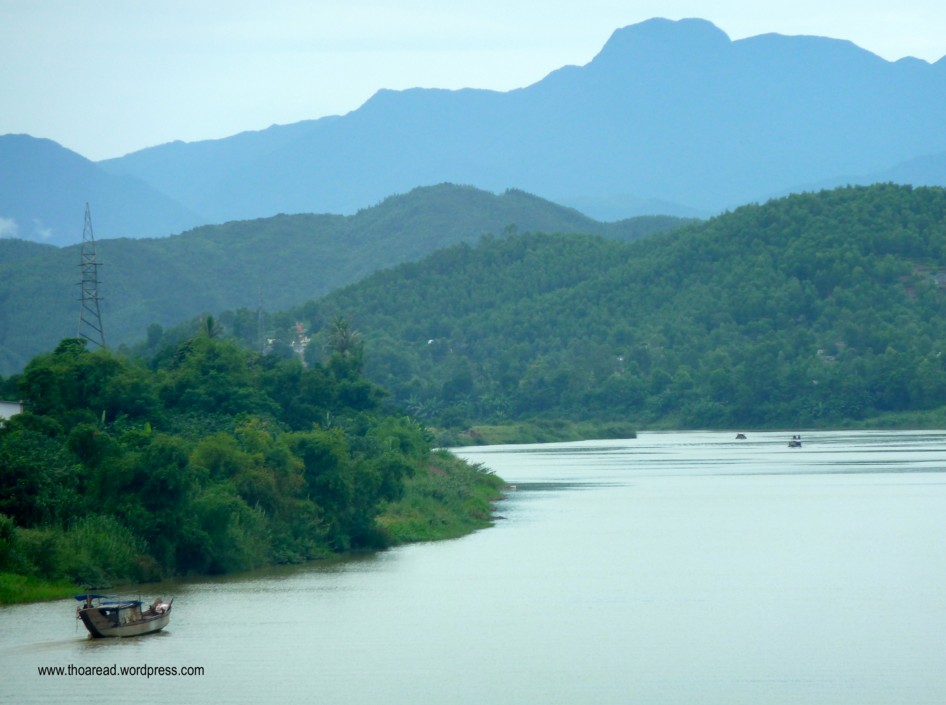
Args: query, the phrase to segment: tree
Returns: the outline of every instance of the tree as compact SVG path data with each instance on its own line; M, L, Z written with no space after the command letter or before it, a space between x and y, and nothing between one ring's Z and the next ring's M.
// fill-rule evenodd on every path
M353 328L343 316L336 316L329 329L328 334L329 367L338 377L353 378L360 376L363 367L364 347L361 334Z

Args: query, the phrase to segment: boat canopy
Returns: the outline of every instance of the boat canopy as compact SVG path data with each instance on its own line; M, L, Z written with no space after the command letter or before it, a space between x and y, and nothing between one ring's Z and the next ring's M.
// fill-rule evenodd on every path
M88 599L100 599L116 597L116 595L112 595L94 594L89 593L87 594L74 595L74 599L78 601L84 601Z

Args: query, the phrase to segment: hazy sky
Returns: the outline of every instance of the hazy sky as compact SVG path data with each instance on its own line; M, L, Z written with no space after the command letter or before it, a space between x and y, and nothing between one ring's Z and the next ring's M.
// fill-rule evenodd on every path
M479 0L473 1L383 0L160 0L0 0L0 133L23 133L50 138L91 159L107 158L168 141L207 139L354 110L380 88L430 87L511 89L534 83L558 67L589 62L615 29L654 17L708 19L734 39L766 33L818 35L846 39L891 61L908 55L934 62L946 54L946 3L941 0L582 0Z

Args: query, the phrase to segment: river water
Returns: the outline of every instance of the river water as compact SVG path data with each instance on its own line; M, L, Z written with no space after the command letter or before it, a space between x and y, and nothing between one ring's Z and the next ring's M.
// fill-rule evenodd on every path
M942 705L946 694L946 433L825 432L805 434L803 448L788 449L786 434L752 433L740 442L731 433L647 433L634 440L458 449L457 454L484 464L515 486L497 506L497 525L459 540L415 545L346 560L214 580L198 580L151 588L143 596L176 594L172 623L163 633L125 640L90 640L74 621L72 601L0 608L0 701L14 703L316 703L324 705L490 704L791 705ZM39 675L41 666L174 667L178 675Z

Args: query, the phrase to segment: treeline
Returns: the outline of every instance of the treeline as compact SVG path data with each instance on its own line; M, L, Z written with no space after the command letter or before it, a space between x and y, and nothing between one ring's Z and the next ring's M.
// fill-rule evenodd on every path
M422 261L388 270L284 314L277 329L298 321L315 328L344 312L373 340L365 359L367 376L392 391L393 398L426 423L455 427L520 418L626 419L638 427L809 427L868 422L875 418L910 415L910 424L942 423L946 381L946 190L880 185L797 195L743 208L679 230L625 244L591 236L528 234L486 239L476 246L462 244L436 253Z
M488 501L498 495L499 479L432 450L424 427L405 416L380 411L383 390L361 376L361 339L343 320L336 321L329 337L334 346L326 360L304 367L298 359L259 355L217 337L218 326L207 319L203 332L163 351L146 363L104 351L90 352L82 339L64 339L53 352L33 358L22 374L2 381L3 397L23 398L26 410L0 425L0 572L97 585L118 581L147 581L170 575L226 573L274 563L291 563L350 550L379 548L417 536L428 538L449 514L463 526L484 525L489 519ZM431 482L441 477L452 489L450 498L438 489L440 513L425 524L424 514L409 513L415 528L404 527L399 502L422 503Z

